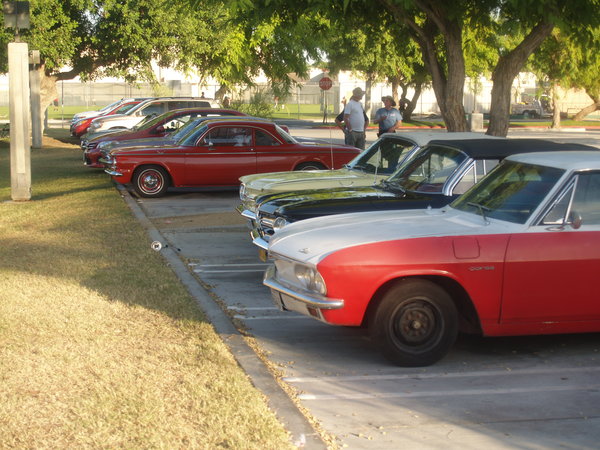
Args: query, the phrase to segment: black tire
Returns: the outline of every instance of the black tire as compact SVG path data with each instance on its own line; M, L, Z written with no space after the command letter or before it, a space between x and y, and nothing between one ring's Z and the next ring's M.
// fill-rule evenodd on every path
M134 189L139 196L147 198L154 198L163 196L166 192L170 184L170 179L169 175L165 169L159 166L149 165L151 166L143 166L137 169L136 170L133 177L133 183Z
M293 170L299 171L318 170L326 170L327 168L322 164L318 162L305 162L300 164Z
M458 314L451 298L445 290L430 281L419 279L402 280L391 288L385 295L369 319L369 330L373 339L387 359L400 366L415 367L431 365L444 357L456 339L458 331Z

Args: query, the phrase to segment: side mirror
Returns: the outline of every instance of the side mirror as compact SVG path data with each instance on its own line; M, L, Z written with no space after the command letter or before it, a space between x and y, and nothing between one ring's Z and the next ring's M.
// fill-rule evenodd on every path
M570 218L569 223L571 227L572 228L576 230L580 228L583 222L583 218L582 218L581 214L576 211L572 211L570 215Z

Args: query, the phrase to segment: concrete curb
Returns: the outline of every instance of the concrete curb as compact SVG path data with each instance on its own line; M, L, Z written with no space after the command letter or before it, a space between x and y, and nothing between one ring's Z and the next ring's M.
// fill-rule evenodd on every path
M228 317L217 303L212 299L204 288L189 271L176 252L171 247L163 245L167 241L147 217L142 208L134 199L126 188L120 185L116 185L122 196L135 217L147 232L151 240L163 243L160 252L185 287L196 300L208 320L230 350L240 366L246 373L255 387L261 391L267 399L270 407L291 435L292 443L299 447L318 450L328 448L307 419L298 409L251 347L246 342Z

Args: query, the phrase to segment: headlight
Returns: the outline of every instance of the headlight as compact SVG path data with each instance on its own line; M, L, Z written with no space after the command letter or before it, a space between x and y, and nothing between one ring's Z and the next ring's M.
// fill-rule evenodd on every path
M326 295L326 288L325 283L321 275L314 269L310 267L301 265L296 265L294 269L295 275L301 286L310 291L315 291L322 295Z
M90 126L89 129L90 131L94 131L100 128L101 124L97 122L93 121Z
M103 141L98 144L97 149L101 151L102 150L106 150L110 149L115 146L115 141Z
M273 229L275 232L286 226L288 223L288 222L285 218L281 217L280 217L276 219L273 225Z
M242 201L246 200L245 199L246 193L246 189L245 184L242 183L240 186L239 192L239 196Z

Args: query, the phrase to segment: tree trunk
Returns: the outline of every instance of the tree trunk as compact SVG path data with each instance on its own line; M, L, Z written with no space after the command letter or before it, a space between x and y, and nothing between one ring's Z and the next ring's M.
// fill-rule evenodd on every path
M45 110L52 104L54 100L58 98L57 83L57 76L50 76L46 75L45 71L45 67L43 64L38 70L40 78L40 116L42 123L41 128L45 133L44 125Z
M427 15L427 20L422 24L415 21L413 15L409 15L403 7L389 0L379 0L383 6L387 8L396 19L406 25L421 49L424 62L431 76L433 89L443 118L449 131L468 131L468 125L463 104L465 73L465 64L462 43L462 31L460 20L450 19L441 2L415 0L415 5ZM436 40L440 35L444 38L445 52L444 58L448 68L447 75L444 70L444 65L438 58Z
M594 103L591 104L579 111L573 118L573 120L578 121L582 120L588 115L600 109L600 95L592 95L588 93L588 94L592 99Z
M398 106L403 118L403 122L410 122L412 119L412 115L415 110L417 106L418 101L422 92L422 83L416 83L414 87L414 92L411 100L407 98L408 85L402 85L402 95L398 102Z
M552 91L553 113L552 120L551 129L561 129L561 116L560 114L561 110L561 101L563 96L557 84L553 82L552 87Z
M547 22L543 21L534 27L531 31L517 47L505 55L501 56L492 74L493 84L491 95L490 121L486 134L496 136L506 136L508 133L510 110L512 84L515 78L531 54L539 47L546 37L550 35L554 26Z

